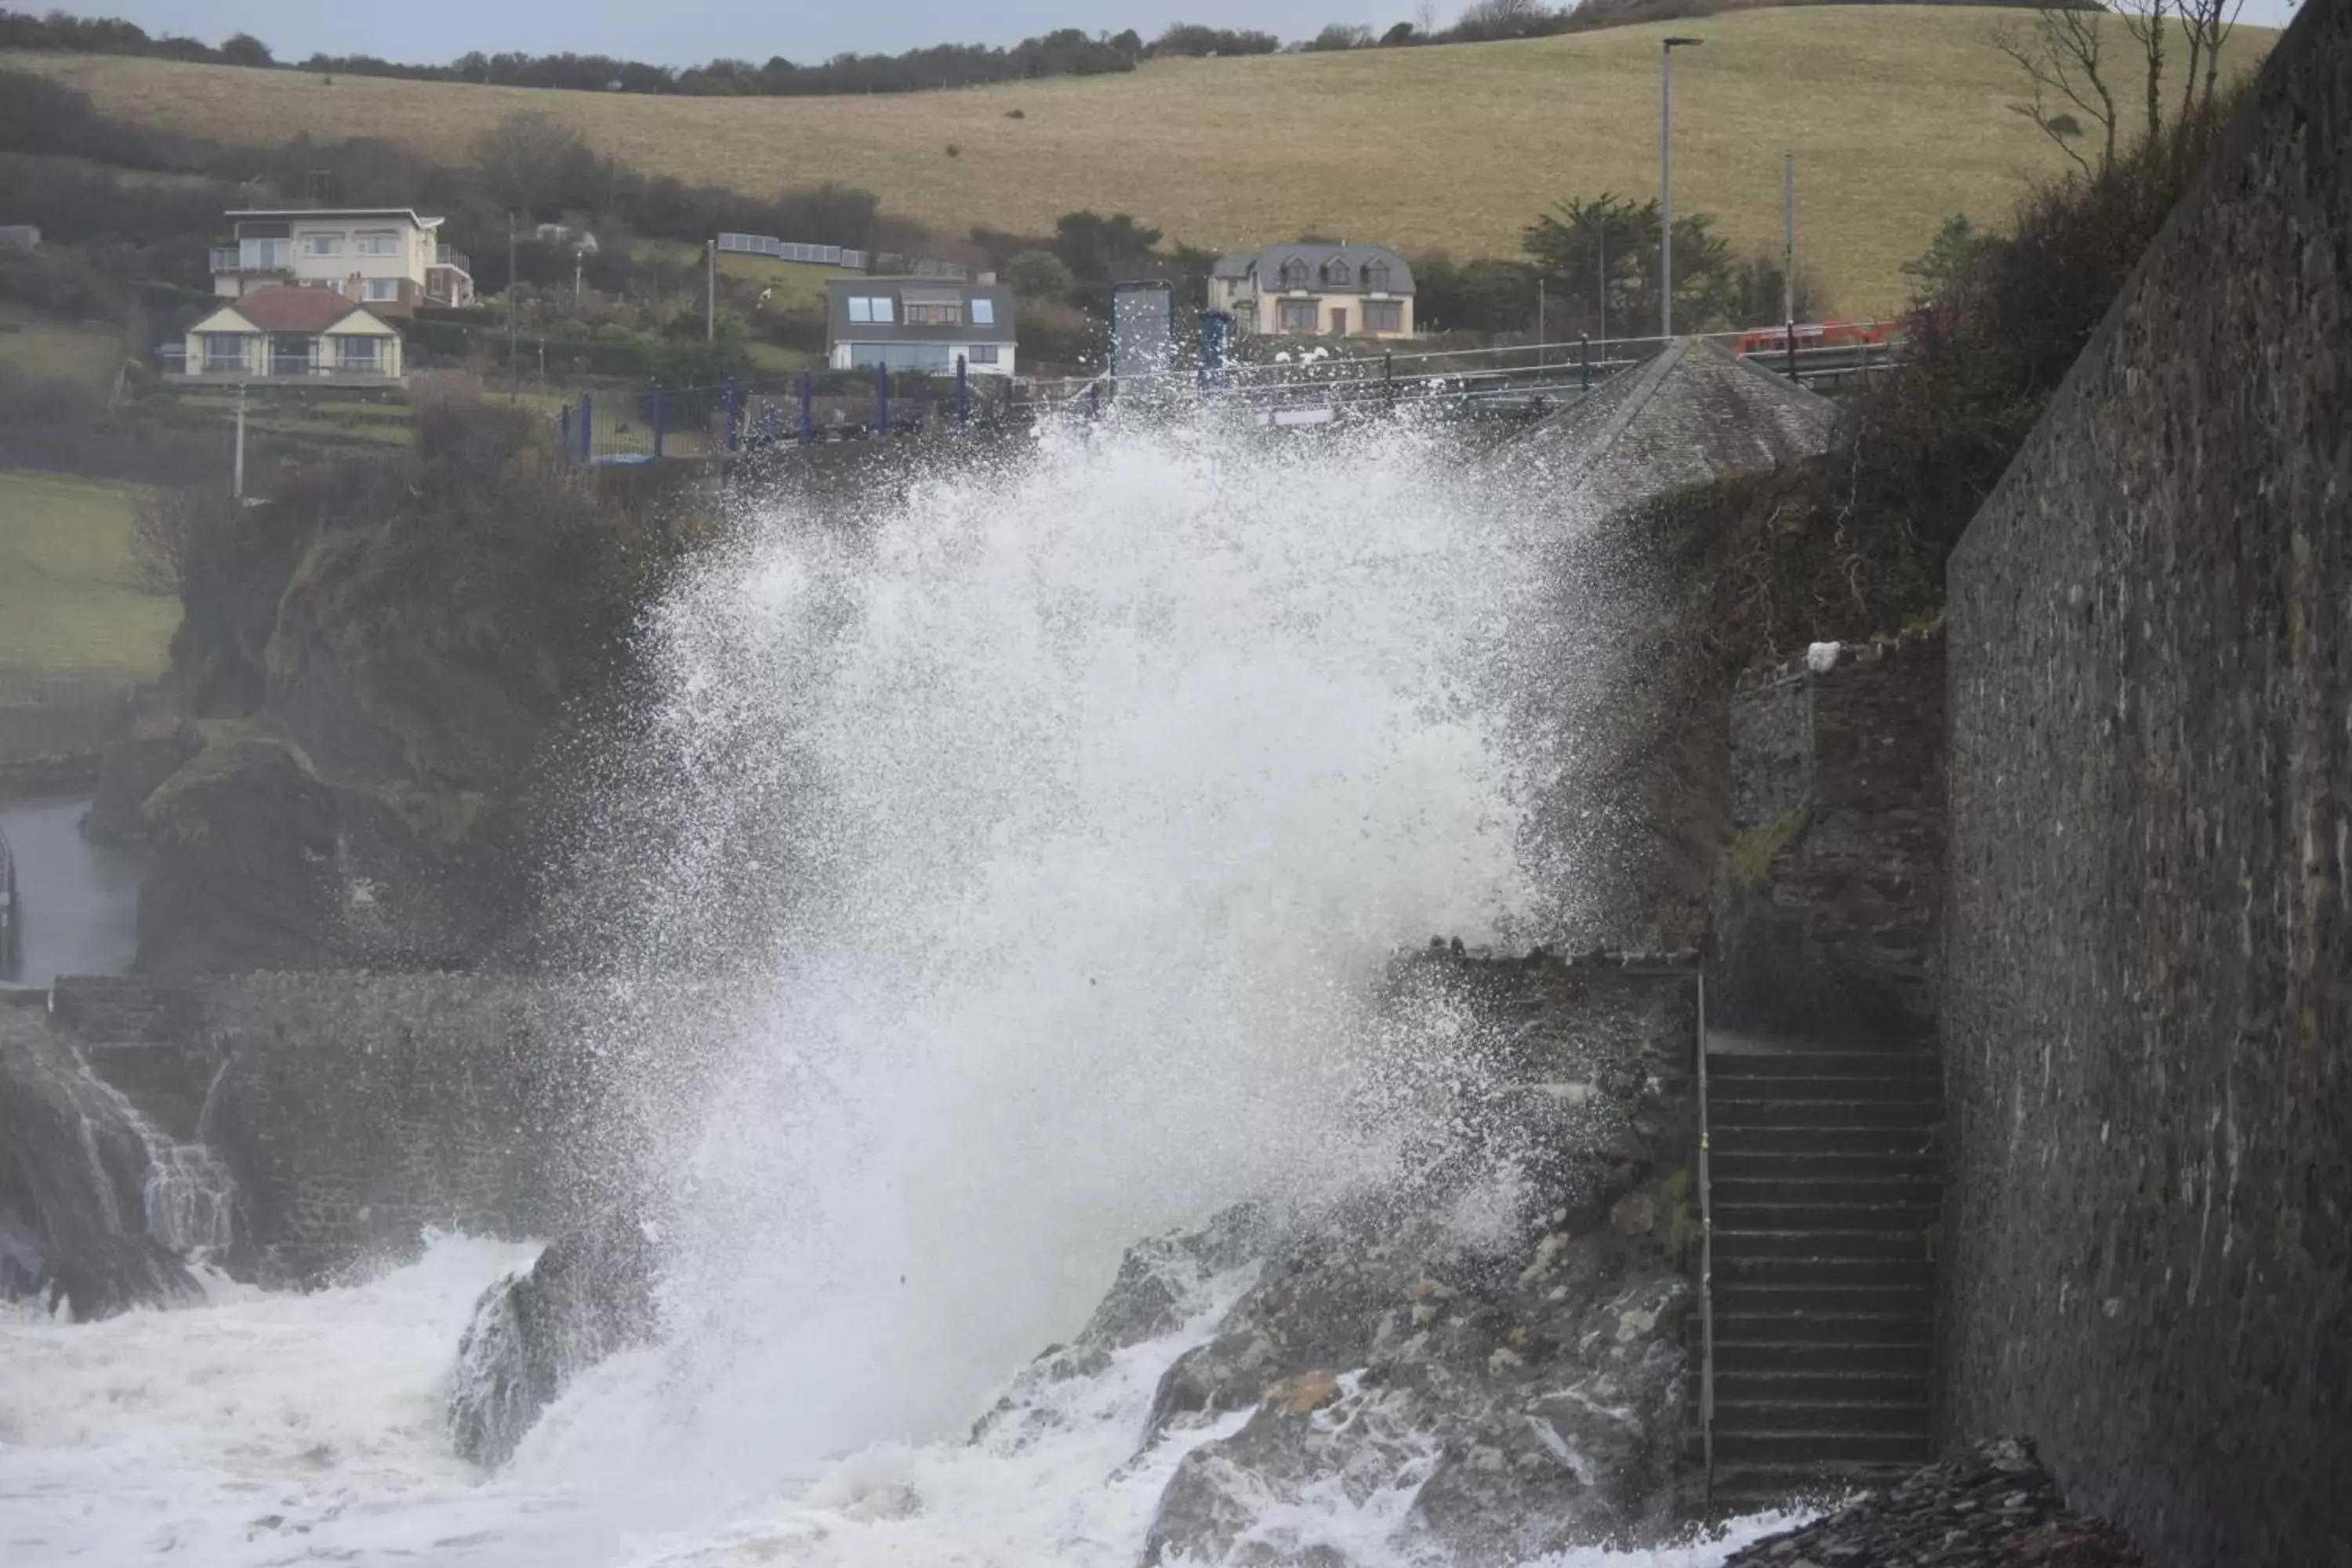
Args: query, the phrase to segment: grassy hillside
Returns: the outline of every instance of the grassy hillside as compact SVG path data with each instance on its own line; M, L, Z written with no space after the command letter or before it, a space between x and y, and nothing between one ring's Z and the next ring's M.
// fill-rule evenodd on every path
M100 110L154 126L228 141L274 140L294 132L386 135L456 162L482 130L519 109L549 111L577 123L597 143L651 171L762 192L835 179L875 190L887 206L958 234L975 225L1036 229L1075 207L1130 211L1191 244L1244 247L1309 232L1468 254L1516 252L1519 227L1569 194L1654 193L1657 170L1657 25L1519 43L1149 63L1132 75L1060 79L939 94L709 100L312 77L126 58L18 56L10 62L63 77L93 94ZM2019 95L2015 69L1982 41L1999 13L1964 6L1864 5L1748 10L1672 25L1707 42L1676 59L1676 206L1714 213L1741 248L1780 243L1781 153L1798 156L1801 254L1843 310L1897 304L1907 293L1899 271L1950 212L2000 216L2026 179L2059 171L2064 159L2006 105ZM2251 65L2275 35L2241 27L2231 64Z
M29 378L71 380L101 394L107 389L124 356L123 344L119 331L89 328L0 301L0 364L11 365Z
M40 675L148 679L163 668L165 645L179 617L176 600L143 592L133 581L129 545L130 526L140 492L135 489L57 476L0 471L0 689L17 678Z

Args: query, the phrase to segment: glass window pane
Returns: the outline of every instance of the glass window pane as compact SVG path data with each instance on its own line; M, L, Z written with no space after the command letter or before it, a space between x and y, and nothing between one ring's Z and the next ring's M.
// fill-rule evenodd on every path
M853 322L870 322L872 319L870 311L869 301L866 297L853 297L847 300L848 318Z
M888 297L874 297L871 301L874 321L877 323L890 323L894 318L894 300Z
M994 321L992 299L976 298L971 301L971 321L975 324L992 325Z

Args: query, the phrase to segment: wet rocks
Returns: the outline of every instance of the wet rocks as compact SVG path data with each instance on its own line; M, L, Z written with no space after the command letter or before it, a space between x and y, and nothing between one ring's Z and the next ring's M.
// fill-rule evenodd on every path
M460 1342L446 1417L454 1448L462 1458L492 1468L509 1458L543 1411L578 1373L615 1352L650 1338L656 1327L654 1247L645 1226L632 1214L617 1211L549 1245L530 1270L507 1277L486 1290Z
M2142 1559L2121 1531L2102 1521L2069 1513L2056 1485L2023 1439L2005 1438L1990 1441L1917 1473L1894 1488L1801 1529L1754 1543L1727 1558L1726 1568L2141 1568Z

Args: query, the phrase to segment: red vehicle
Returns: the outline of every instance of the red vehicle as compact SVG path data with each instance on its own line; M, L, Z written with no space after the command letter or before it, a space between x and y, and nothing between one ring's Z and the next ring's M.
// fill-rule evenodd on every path
M1899 321L1873 319L1860 322L1831 321L1795 324L1795 345L1800 351L1830 348L1849 348L1884 344L1899 333ZM1776 326L1748 331L1738 339L1737 353L1743 356L1787 352L1789 334L1787 328Z

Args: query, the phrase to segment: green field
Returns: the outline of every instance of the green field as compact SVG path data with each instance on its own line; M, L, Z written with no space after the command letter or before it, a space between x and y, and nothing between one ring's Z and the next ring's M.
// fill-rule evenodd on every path
M7 62L71 80L107 111L162 129L242 144L295 134L385 136L456 164L482 132L517 110L545 111L577 125L599 149L652 172L762 193L837 180L877 192L886 208L959 236L975 226L1038 232L1074 208L1129 212L1196 246L1252 247L1311 233L1465 256L1516 253L1520 228L1568 195L1656 191L1658 41L1669 27L1647 24L1528 42L1150 62L1130 75L1055 79L949 92L810 98L717 99L579 93L274 72L130 58L18 55ZM2023 83L1985 39L1993 24L2019 13L1968 6L1879 5L1738 10L1670 25L1706 41L1675 60L1676 207L1712 214L1740 248L1780 247L1782 153L1797 158L1801 257L1843 312L1899 306L1909 292L1902 269L1953 212L2000 220L2031 180L2062 173L2066 159L2011 109ZM2241 26L2225 58L2232 72L2259 61L2276 34Z
M33 377L70 379L103 395L123 357L123 345L118 332L88 328L0 302L0 361Z
M0 470L0 681L28 676L120 677L127 680L149 679L164 666L166 644L180 617L176 601L142 591L134 581L129 543L133 512L142 493L138 489L58 476Z

